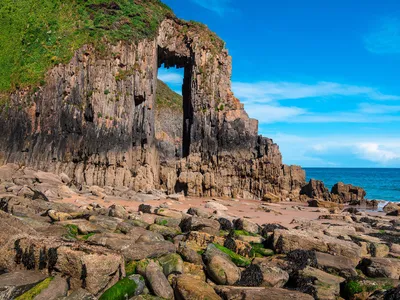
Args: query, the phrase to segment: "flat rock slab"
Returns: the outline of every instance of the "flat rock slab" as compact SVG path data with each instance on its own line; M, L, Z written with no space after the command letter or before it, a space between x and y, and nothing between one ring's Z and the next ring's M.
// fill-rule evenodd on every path
M47 277L40 273L33 271L15 271L17 272L7 273L0 276L0 299L14 299L29 290L36 285L42 281Z
M246 299L257 300L314 300L312 296L300 292L282 289L278 288L244 287L222 286L216 286L215 290L223 299L228 300Z

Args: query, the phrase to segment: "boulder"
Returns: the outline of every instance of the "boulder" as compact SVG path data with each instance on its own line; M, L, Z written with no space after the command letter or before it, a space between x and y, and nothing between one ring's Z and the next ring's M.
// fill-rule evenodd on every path
M259 225L244 218L242 218L234 220L234 226L236 230L243 230L254 234L258 234L260 230L260 226Z
M209 212L201 208L196 207L192 207L188 209L187 213L191 215L196 216L207 219L212 217L212 214Z
M224 285L232 285L237 282L240 278L240 269L230 260L229 256L217 249L214 245L210 244L204 254L207 268L206 269L209 275L217 284Z
M183 261L180 255L175 253L172 253L165 255L158 258L158 262L159 262L162 268L164 273L167 277L171 274L182 274L183 272L183 265L184 267Z
M155 224L169 227L174 228L179 228L180 222L181 224L181 219L176 219L168 217L158 216L160 217L156 217L156 218L154 221Z
M202 280L190 275L181 275L176 278L174 286L175 290L176 299L189 300L219 300L221 299L216 293L212 287Z
M108 247L109 249L120 251L123 256L128 260L140 260L146 258L156 258L166 254L175 252L175 247L173 243L164 240L160 241L154 241L154 237L143 235L142 234L136 239L130 235L116 234L112 234L109 233L105 234L97 234L92 236L88 238L88 242L90 243Z
M307 184L302 187L300 191L300 195L303 195L311 199L315 199L320 200L329 201L331 198L329 191L325 186L323 182L318 180L312 179L307 183Z
M274 250L278 253L287 253L296 249L311 250L315 250L321 252L348 257L355 263L359 262L361 255L361 247L354 243L349 241L346 241L324 235L317 232L294 230L287 230L275 229L273 240Z
M50 283L46 289L45 289L38 295L33 299L38 300L56 300L67 295L67 294L69 287L66 279L61 277L62 276L56 276Z
M139 295L142 293L145 287L145 283L144 279L141 275L133 274L122 279L115 284L104 292L98 300L106 300L110 299L117 300L124 300L131 297Z
M81 288L78 289L73 291L70 295L65 298L62 298L62 300L97 300L97 297L94 296L86 290Z
M343 207L339 204L334 202L328 201L319 200L315 199L310 199L312 200L308 200L308 206L311 207L315 207L331 209L337 208L341 208Z
M393 212L398 211L400 208L399 204L397 203L390 202L388 203L383 207L383 211L389 214Z
M262 198L262 201L269 203L277 203L281 201L280 197L272 193L268 192L264 194Z
M39 283L46 279L45 275L41 273L33 271L17 271L13 272L0 275L0 299L14 299L23 294L35 286Z
M58 271L67 276L70 277L70 283L71 289L76 289L83 286L89 293L96 295L102 291L112 286L125 275L124 265L124 260L121 255L101 249L92 249L86 248L74 249L64 246L62 246L57 249L57 261L55 267Z
M161 225L155 224L151 224L148 228L148 230L155 232L159 234L160 234L166 238L173 238L181 233L180 227L169 227Z
M167 199L169 199L177 201L184 201L185 199L185 195L183 194L169 194L171 195L167 195Z
M208 233L212 235L219 235L220 225L218 221L217 220L209 219L202 218L194 216L190 216L183 219L180 225L182 232L198 231Z
M242 299L261 300L311 300L315 299L312 296L296 291L277 288L253 287L244 287L222 286L216 286L215 290L219 296L220 296L225 300L233 300Z
M316 298L314 299L335 300L340 296L340 284L346 280L341 277L330 274L325 272L308 266L304 269L299 271L295 279L297 287L300 291L303 291L310 294Z
M357 201L363 201L366 194L365 190L363 188L351 185L352 184L345 184L341 182L338 182L333 186L331 190L331 194L336 196L337 202L344 203L352 202Z
M174 292L162 270L162 269L156 262L150 261L146 268L145 275L151 289L155 295L165 299L174 299Z
M351 259L343 256L337 255L331 255L326 253L316 252L316 263L318 268L325 271L329 273L339 274L341 276L345 278L349 278L357 276L357 272L354 264Z
M267 287L273 287L280 288L282 287L288 282L289 278L289 274L285 271L278 267L264 260L260 260L257 264L257 265L260 269L262 274L262 279L263 279L260 286Z
M179 242L178 250L177 250L180 255L182 256L185 261L196 264L202 264L202 258L200 254L195 250L189 246L186 242Z
M225 231L229 231L233 229L233 223L229 220L225 218L222 217L218 219L218 221L220 224L220 229Z
M184 262L183 267L183 274L188 275L190 275L197 278L204 282L206 281L206 275L204 271L204 268L202 264L195 264L187 262Z
M400 279L400 260L393 258L364 258L361 263L360 267L367 276L375 278L380 277L391 278L396 280Z
M159 208L155 211L157 215L173 218L178 219L182 219L182 213L179 211L174 210L170 209L163 208Z
M205 208L207 208L217 211L227 211L228 209L227 207L220 203L212 201L205 203Z
M127 219L129 214L123 206L114 204L109 207L109 213L108 215L112 217L123 219Z

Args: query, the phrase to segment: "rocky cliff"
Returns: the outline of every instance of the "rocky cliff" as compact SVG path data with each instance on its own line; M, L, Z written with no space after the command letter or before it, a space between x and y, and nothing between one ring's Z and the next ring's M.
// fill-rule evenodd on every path
M300 167L283 165L279 148L273 141L258 134L258 122L248 116L239 100L235 98L231 90L231 59L221 40L201 24L179 20L171 15L166 15L159 26L155 37L142 38L134 42L125 39L118 42L101 44L102 51L98 51L99 45L86 44L75 51L72 58L66 63L54 65L46 74L45 80L41 86L16 89L7 96L7 102L2 101L0 124L3 131L0 137L0 164L12 162L56 173L67 173L77 185L124 186L137 190L147 191L156 188L163 188L170 193L183 191L186 195L260 198L268 192L283 198L297 199L301 187L305 182L305 173ZM183 93L182 144L181 151L170 151L168 147L160 147L155 134L157 71L162 64L166 67L184 68ZM121 10L120 6L107 5L107 11Z

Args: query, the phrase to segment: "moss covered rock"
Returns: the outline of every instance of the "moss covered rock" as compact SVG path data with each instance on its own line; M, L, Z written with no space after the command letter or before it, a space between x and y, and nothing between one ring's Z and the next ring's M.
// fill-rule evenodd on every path
M228 255L232 261L233 262L238 266L240 267L244 267L250 265L251 261L251 260L238 254L227 248L223 246L217 244L213 244L217 249L224 253Z
M98 300L124 300L136 295L140 295L142 293L145 286L144 278L140 275L131 275L119 281L114 285L103 293Z
M183 261L180 255L175 253L171 253L163 256L158 259L158 260L162 267L164 272L165 276L167 276L171 274L179 274L183 273Z

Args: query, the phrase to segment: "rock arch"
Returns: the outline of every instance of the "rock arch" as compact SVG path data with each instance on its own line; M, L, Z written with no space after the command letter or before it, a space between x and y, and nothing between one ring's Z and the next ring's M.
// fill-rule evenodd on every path
M153 40L144 40L135 44L121 43L107 46L109 54L106 58L90 46L86 46L77 51L69 63L65 65L58 65L48 72L45 85L36 90L21 90L11 95L11 108L1 112L0 125L5 131L0 137L0 163L15 162L48 171L68 174L78 184L125 187L145 191L161 187L171 193L182 190L190 195L259 198L268 192L295 199L304 180L304 172L298 167L283 166L278 146L269 139L258 136L258 121L249 118L242 105L231 91L231 59L221 40L202 25L173 19L166 19L161 24L158 36ZM154 123L155 94L158 66L163 63L167 66L185 67L184 91L184 112L185 126L183 159L160 162L155 140Z

